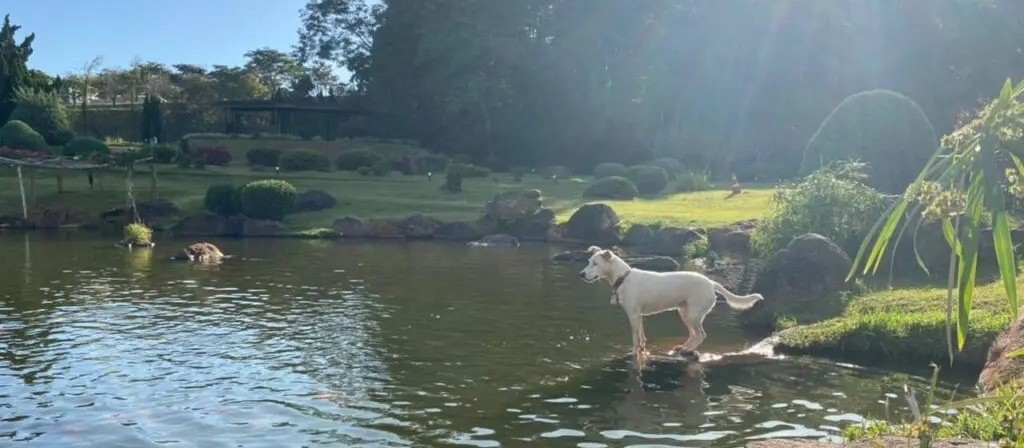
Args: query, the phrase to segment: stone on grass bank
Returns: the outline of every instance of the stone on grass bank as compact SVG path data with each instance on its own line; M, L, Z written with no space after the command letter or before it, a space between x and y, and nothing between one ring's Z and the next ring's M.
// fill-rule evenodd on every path
M181 236L211 236L234 237L257 237L274 236L282 233L285 229L279 221L259 220L246 217L242 215L226 216L205 212L185 219L171 229L172 233Z
M985 393L992 393L998 386L1016 381L1024 381L1024 356L1011 357L1010 354L1018 350L1024 350L1024 314L1004 332L998 336L989 350L986 362L979 378L978 386Z
M845 252L829 239L817 234L805 234L795 238L783 249L778 251L766 261L753 286L752 291L763 295L765 299L740 316L747 326L765 330L775 329L780 319L792 319L799 323L808 323L839 315L843 310L843 302L840 293L851 289L845 279L851 268L852 262Z

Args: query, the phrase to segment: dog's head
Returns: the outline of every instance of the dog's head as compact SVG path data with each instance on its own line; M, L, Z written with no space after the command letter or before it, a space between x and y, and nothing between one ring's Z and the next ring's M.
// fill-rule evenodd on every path
M590 256L587 266L578 274L585 282L592 283L599 281L600 279L609 275L612 258L615 255L609 250L600 248L596 246L591 246L587 251Z

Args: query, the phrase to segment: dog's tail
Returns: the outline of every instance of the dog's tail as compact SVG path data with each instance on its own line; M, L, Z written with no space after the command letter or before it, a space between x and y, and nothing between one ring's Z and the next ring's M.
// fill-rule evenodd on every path
M763 295L755 293L743 296L738 296L732 293L719 283L713 281L715 292L716 292L724 297L729 307L735 310L745 310L751 308L759 301L763 300Z

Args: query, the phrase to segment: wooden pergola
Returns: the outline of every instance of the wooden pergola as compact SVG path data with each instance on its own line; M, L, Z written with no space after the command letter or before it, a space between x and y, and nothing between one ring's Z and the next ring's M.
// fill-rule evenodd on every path
M320 116L327 133L324 137L328 139L333 139L339 123L356 116L363 116L368 115L367 111L353 106L328 99L314 99L299 101L292 101L277 99L268 100L235 100L219 102L215 105L221 108L225 125L225 134L238 133L241 126L239 118L242 114L259 113L271 113L273 122L277 127L277 132L281 134L289 133L293 116L297 113L310 113Z
M24 219L28 219L28 208L22 168L43 169L59 170L86 171L99 170L109 167L105 164L99 164L58 157L54 158L45 158L29 159L25 160L0 157L0 165L6 165L15 168L17 171ZM34 180L32 180L33 187L32 189L34 194Z

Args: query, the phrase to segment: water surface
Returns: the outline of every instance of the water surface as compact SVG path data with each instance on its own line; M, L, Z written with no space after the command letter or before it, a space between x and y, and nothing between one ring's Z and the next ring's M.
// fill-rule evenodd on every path
M625 315L609 303L607 286L582 284L575 276L580 267L549 262L555 248L532 246L511 250L433 243L363 243L291 240L215 240L233 258L213 267L167 260L189 241L160 241L156 249L127 251L89 235L0 234L0 445L18 447L88 447L481 446L597 447L612 446L737 446L764 437L835 438L844 424L902 411L902 378L888 372L807 359L789 359L762 364L714 367L697 377L667 365L638 376L624 359L630 340ZM741 332L730 309L720 304L707 319L706 353L738 350L755 342ZM646 319L650 344L665 348L681 343L684 331L675 313Z

